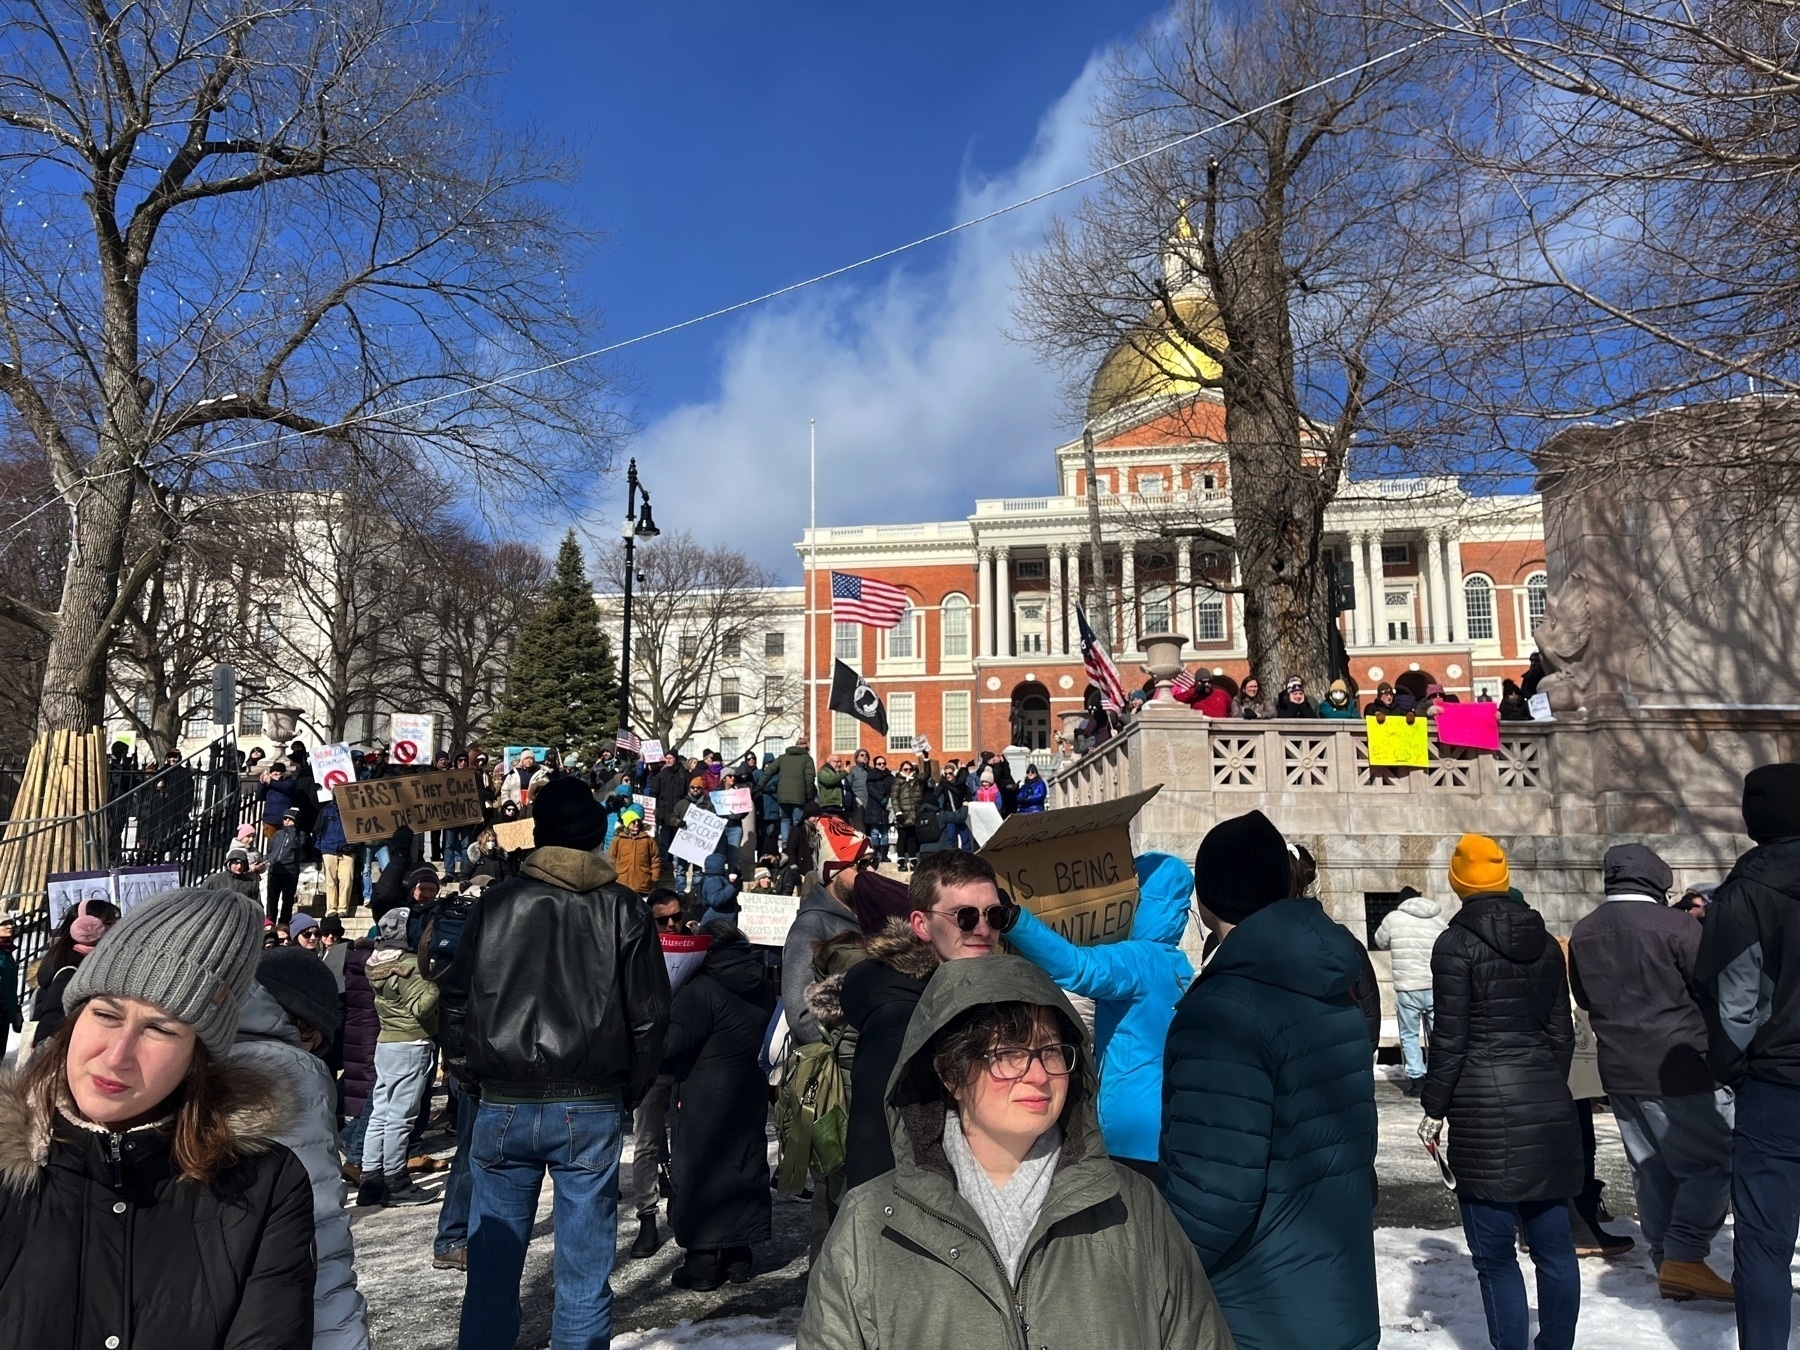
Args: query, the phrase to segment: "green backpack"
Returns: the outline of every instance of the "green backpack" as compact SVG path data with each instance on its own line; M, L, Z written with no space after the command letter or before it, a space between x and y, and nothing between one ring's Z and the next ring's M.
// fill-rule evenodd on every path
M777 1089L775 1117L779 1151L777 1190L784 1195L796 1195L805 1190L809 1169L823 1178L841 1170L845 1166L849 1092L845 1074L837 1055L838 1032L826 1032L823 1041L798 1047L787 1057Z

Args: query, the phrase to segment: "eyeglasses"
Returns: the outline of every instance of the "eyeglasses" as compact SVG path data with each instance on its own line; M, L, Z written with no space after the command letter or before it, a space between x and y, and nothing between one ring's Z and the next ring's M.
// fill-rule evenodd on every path
M681 923L681 915L679 910L671 915L653 916L655 925L659 928L678 929Z
M964 933L972 932L984 918L992 930L1005 933L1010 927L1019 907L1009 904L997 904L989 907L964 906L951 910L932 909L927 912L933 915L949 919Z
M1035 1048L1013 1047L984 1053L989 1072L995 1078L1002 1081L1016 1081L1026 1076L1033 1061L1041 1063L1046 1073L1052 1077L1064 1077L1071 1073L1075 1060L1076 1048L1071 1044L1059 1043Z

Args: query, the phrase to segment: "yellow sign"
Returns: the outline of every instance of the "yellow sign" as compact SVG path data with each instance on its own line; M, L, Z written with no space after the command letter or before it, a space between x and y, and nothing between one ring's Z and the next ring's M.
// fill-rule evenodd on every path
M1371 716L1365 718L1368 740L1369 764L1373 767L1393 767L1424 768L1429 766L1429 720L1423 716L1409 718L1402 714L1389 713L1383 721Z
M1012 898L1074 944L1088 946L1127 939L1139 894L1129 829L1140 808L1160 789L1153 788L1124 798L1099 804L1010 816L979 851L992 864Z

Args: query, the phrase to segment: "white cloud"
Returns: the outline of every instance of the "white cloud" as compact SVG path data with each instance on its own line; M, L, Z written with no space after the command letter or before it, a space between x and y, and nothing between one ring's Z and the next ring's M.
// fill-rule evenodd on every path
M807 420L818 419L820 526L962 518L975 497L1055 490L1053 447L1066 435L1056 377L1027 347L1007 338L1015 281L1013 254L1036 247L1051 211L1072 208L1073 192L966 231L944 245L894 266L885 279L831 283L748 319L726 344L715 398L677 407L649 423L633 450L656 489L659 522L736 544L791 579L800 575L794 547L808 520ZM1041 120L1033 148L1017 166L994 179L962 186L950 218L966 219L1077 177L1088 168L1090 107L1098 68L1093 62Z

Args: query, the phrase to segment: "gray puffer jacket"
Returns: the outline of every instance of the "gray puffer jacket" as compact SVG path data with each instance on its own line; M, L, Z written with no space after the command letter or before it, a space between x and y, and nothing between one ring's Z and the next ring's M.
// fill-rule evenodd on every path
M850 1192L813 1267L797 1342L798 1350L871 1350L875 1347L974 1347L1031 1350L1044 1345L1092 1350L1138 1350L1153 1346L1230 1350L1234 1343L1194 1249L1151 1182L1106 1156L1095 1109L1097 1078L1087 1037L1067 1000L1042 971L1018 956L994 956L939 966L912 1018L886 1100L896 1168ZM929 1062L931 1038L961 1014L979 1005L1012 1001L1049 1006L1081 1044L1062 1123L1065 1137L1049 1190L1020 1260L1017 1282L1010 1280L984 1224L958 1189L944 1149L945 1098Z
M1448 927L1447 921L1441 917L1443 907L1441 903L1423 896L1411 896L1385 917L1375 932L1373 944L1376 949L1392 950L1393 986L1396 992L1427 991L1432 988L1431 958L1437 939Z
M256 1068L285 1086L293 1096L293 1113L275 1139L294 1153L306 1169L312 1187L315 1259L313 1350L369 1350L366 1304L356 1285L350 1218L345 1207L345 1184L341 1175L335 1109L336 1087L322 1060L302 1048L299 1033L264 987L253 984L242 1013L231 1059Z

